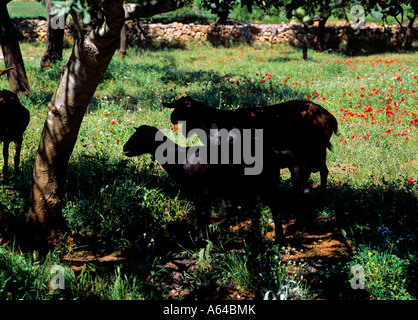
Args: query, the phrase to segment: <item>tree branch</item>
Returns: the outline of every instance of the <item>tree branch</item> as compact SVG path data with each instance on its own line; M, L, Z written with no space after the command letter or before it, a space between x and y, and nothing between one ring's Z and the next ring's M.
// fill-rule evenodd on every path
M310 19L302 22L303 24L308 25L312 22L318 19L334 10L334 9L343 8L347 6L351 0L344 0L340 2L331 7L324 11L319 14L315 15Z
M130 3L124 5L125 15L125 20L130 20L138 18L146 18L151 17L157 14L173 11L184 6L185 0L148 0L141 3Z

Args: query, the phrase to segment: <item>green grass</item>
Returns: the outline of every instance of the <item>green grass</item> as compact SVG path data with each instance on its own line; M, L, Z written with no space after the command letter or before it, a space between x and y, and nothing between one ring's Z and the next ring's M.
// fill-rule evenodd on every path
M310 60L301 60L301 51L285 46L265 47L236 46L228 48L205 45L186 45L181 49L152 48L143 56L133 47L123 62L115 56L101 82L85 116L69 166L63 213L77 240L76 246L67 248L62 252L34 254L28 253L17 254L5 247L0 251L0 299L161 299L168 294L160 283L167 282L170 275L169 269L159 267L170 252L180 252L195 268L182 270L182 286L189 288L189 297L201 298L202 288L225 287L245 293L254 292L264 297L259 288L267 288L270 298L279 297L287 290L298 294L297 298L313 298L319 294L298 278L290 282L287 270L297 268L281 261L282 250L252 231L247 239L241 232L231 233L228 228L246 217L229 219L227 225L212 226L209 231L210 239L201 249L189 239L195 225L192 204L179 193L175 184L150 157L126 158L122 153L122 147L137 126L144 124L154 125L175 134L169 120L170 111L162 107L162 102L187 94L216 107L226 109L271 104L296 98L309 99L321 104L335 115L339 122L339 135L332 138L333 151L328 153L327 161L330 172L326 206L316 213L326 219L337 217L339 229L349 243L356 247L348 262L341 261L324 272L344 277L344 284L337 288L349 298L356 296L348 284L350 266L360 263L366 270L366 296L376 299L416 299L416 283L415 279L418 181L417 88L417 54L413 52L383 54L348 58L340 55L310 52ZM46 113L46 104L52 96L60 76L59 68L64 62L44 72L39 72L39 63L44 47L39 44L21 44L32 93L19 99L31 112L31 121L26 132L22 154L22 173L11 182L0 181L0 199L1 225L14 218L23 218L29 207L33 163ZM119 252L131 258L127 261L116 263L107 269L94 264L87 264L82 272L73 272L62 258L65 254L78 250L90 250L103 254ZM64 291L50 291L48 270L56 263L63 264L68 272L68 288ZM214 219L225 217L234 209L228 202L217 202L212 213ZM272 231L270 209L259 206L262 213L261 225L265 233ZM289 173L283 169L284 193L290 184ZM0 79L0 88L7 88L6 77ZM319 176L315 174L310 182L319 183ZM372 264L379 270L367 269Z
M19 1L12 1L8 3L7 7L11 18L17 18L24 17L35 18L42 17L46 18L46 8L43 2L39 2L34 0L23 1L21 0Z

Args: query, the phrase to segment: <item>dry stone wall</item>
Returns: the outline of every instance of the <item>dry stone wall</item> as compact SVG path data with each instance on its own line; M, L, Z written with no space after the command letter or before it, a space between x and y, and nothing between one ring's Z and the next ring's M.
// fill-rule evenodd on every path
M210 42L214 44L230 43L238 42L268 44L289 44L295 46L301 46L304 34L301 25L296 23L274 25L252 24L222 25L203 25L175 23L167 24L141 23L141 27L147 41L156 40L171 42L186 42L191 41ZM358 47L365 46L379 48L403 45L405 33L399 26L380 26L372 24L356 32L347 25L327 26L324 30L325 48ZM46 42L47 24L45 19L35 19L19 18L13 20L15 28L18 32L20 40ZM137 25L136 21L127 21L127 38L131 43L139 40L141 32ZM308 36L309 44L313 47L317 40L318 26L310 26ZM66 23L66 42L72 42L75 35L75 28L71 22ZM418 41L418 26L414 25L411 37L414 41Z

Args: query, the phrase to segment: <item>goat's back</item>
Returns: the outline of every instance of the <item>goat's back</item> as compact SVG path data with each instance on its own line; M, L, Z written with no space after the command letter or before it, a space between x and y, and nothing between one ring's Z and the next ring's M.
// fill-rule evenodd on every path
M10 91L6 90L0 90L0 141L5 141L6 139L9 141L16 141L16 139L21 139L22 135L29 123L30 118L30 114L28 110L21 104L16 94Z

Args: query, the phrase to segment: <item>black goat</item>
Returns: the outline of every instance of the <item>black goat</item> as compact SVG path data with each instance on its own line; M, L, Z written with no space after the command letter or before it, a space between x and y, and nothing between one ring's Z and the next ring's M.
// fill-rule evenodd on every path
M201 129L205 131L207 138L211 139L210 130L214 128L219 129L223 128L230 130L234 128L243 129L258 128L264 130L265 148L273 150L281 168L287 168L291 171L293 184L296 191L304 193L309 192L308 180L311 173L319 171L321 179L321 192L326 189L328 170L326 163L326 148L331 149L330 139L333 133L337 133L338 124L334 116L320 105L308 101L294 100L270 106L229 110L220 110L209 106L200 101L187 96L170 103L165 103L164 106L174 109L171 115L171 120L173 124L184 122L188 130ZM211 143L218 143L212 138Z
M195 205L199 230L199 237L203 236L204 227L208 224L212 200L217 196L237 201L243 201L247 206L255 203L258 196L270 207L275 225L276 242L280 242L283 238L283 232L278 203L278 184L279 170L269 150L263 150L258 156L263 157L263 168L259 174L249 175L245 174L245 169L242 163L235 164L231 163L215 164L206 161L199 147L180 147L165 136L157 128L144 125L136 129L136 131L124 145L123 150L126 156L130 157L150 153L162 166L165 170L176 182L182 191ZM165 159L173 159L176 163L170 163ZM254 222L258 226L258 219ZM261 143L261 139L255 143Z
M29 112L20 102L16 94L7 90L0 90L0 143L3 142L3 154L4 160L3 175L7 176L9 172L8 169L9 147L10 142L14 142L16 149L14 160L15 170L17 173L20 162L20 156L23 139L23 134L29 124L30 116ZM6 72L13 68L8 68L0 71L0 76Z

